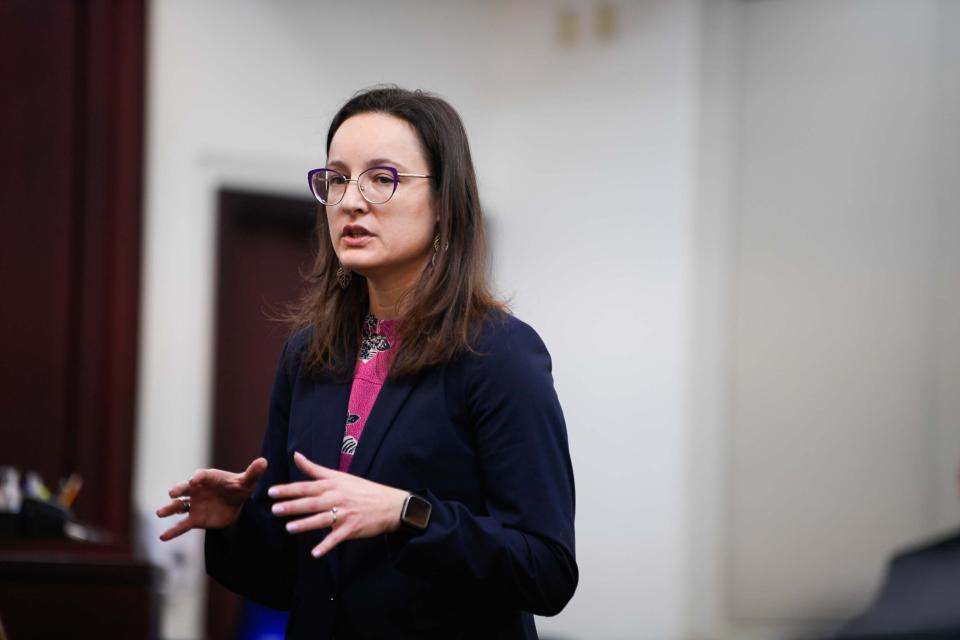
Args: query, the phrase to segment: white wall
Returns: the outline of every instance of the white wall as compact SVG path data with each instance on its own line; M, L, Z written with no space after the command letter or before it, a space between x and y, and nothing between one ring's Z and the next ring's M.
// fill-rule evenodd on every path
M684 452L687 472L684 498L688 515L686 621L689 638L739 637L728 633L727 587L727 491L730 389L729 380L732 271L735 255L739 128L744 4L738 0L711 0L702 4L697 133L696 186L693 225L692 285L687 357L689 376Z
M744 3L736 185L730 372L729 616L743 624L767 624L767 635L782 633L787 621L828 626L856 613L873 593L891 551L957 524L959 511L954 473L960 458L960 415L955 394L960 361L957 195L957 38L960 27L956 3L935 1L824 0L805 2Z
M932 506L931 518L937 527L945 528L956 524L958 511L956 485L944 479L958 468L960 453L960 327L960 205L960 182L956 179L960 170L960 3L950 0L939 0L936 4L935 51L934 55L935 75L934 79L937 108L934 121L937 141L934 146L936 175L937 211L934 235L934 287L931 310L933 353L931 432L937 478L933 486L936 496Z
M168 638L198 638L203 605L201 536L194 533L166 546L149 542L162 528L151 516L169 485L207 463L209 456L214 190L224 182L303 194L303 171L323 161L323 135L332 112L356 89L384 80L438 91L458 107L471 134L482 190L494 226L496 288L512 298L516 313L539 329L554 356L556 382L568 421L578 488L578 558L583 576L575 599L558 618L539 621L542 632L574 638L681 637L687 615L684 423L693 187L699 3L663 0L613 4L619 17L613 39L599 40L592 32L592 3L570 3L580 33L567 45L557 35L558 4L550 2L367 2L347 3L157 0L150 13L148 147L136 506L144 521L146 552L169 568L182 553L185 567L173 573L163 630ZM578 188L544 198L537 183Z

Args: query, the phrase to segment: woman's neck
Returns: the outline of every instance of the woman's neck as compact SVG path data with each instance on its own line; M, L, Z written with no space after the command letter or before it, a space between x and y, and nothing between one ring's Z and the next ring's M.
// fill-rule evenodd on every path
M401 317L402 311L398 305L401 301L401 297L405 289L401 287L397 288L379 286L373 281L368 278L367 283L369 297L370 311L378 320L392 320Z
M366 276L366 282L371 313L379 320L392 320L401 318L405 312L408 303L404 298L404 294L413 288L422 271L422 266L418 269L414 269L407 273L371 274Z
M388 271L365 272L363 275L367 282L367 293L370 299L370 312L379 320L399 320L407 310L408 301L404 299L404 294L412 290L429 262L429 255L424 255L399 265L395 265Z

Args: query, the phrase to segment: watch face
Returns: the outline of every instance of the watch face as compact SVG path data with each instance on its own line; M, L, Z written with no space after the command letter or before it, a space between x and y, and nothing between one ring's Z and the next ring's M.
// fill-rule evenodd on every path
M410 495L406 501L402 519L404 523L421 530L426 528L429 521L429 517L432 509L432 505L428 500L416 495Z

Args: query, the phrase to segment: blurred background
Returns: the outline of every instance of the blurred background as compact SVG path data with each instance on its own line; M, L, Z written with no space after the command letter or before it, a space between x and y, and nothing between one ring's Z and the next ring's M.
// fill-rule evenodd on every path
M13 639L13 609L81 584L93 603L132 587L130 629L156 629L162 639L234 638L250 611L206 579L199 532L160 544L165 523L153 515L171 485L207 465L238 469L256 455L266 416L267 396L285 329L267 316L296 295L310 256L315 209L304 174L324 163L324 136L333 113L357 90L383 81L437 92L458 108L470 136L491 236L494 287L547 342L567 423L576 478L579 590L560 616L537 621L545 639L763 639L825 636L862 611L880 590L891 555L960 527L960 179L960 2L953 0L312 0L0 0L0 129L5 150L0 181L2 375L0 383L0 464L38 472L50 486L76 471L85 481L71 511L97 542L0 536L0 613Z

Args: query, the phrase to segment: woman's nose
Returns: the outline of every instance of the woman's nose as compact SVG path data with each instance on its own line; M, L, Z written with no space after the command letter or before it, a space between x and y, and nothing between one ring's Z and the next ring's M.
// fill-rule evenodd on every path
M365 210L368 204L361 192L359 185L355 180L347 183L343 197L340 204L343 209L350 211Z

